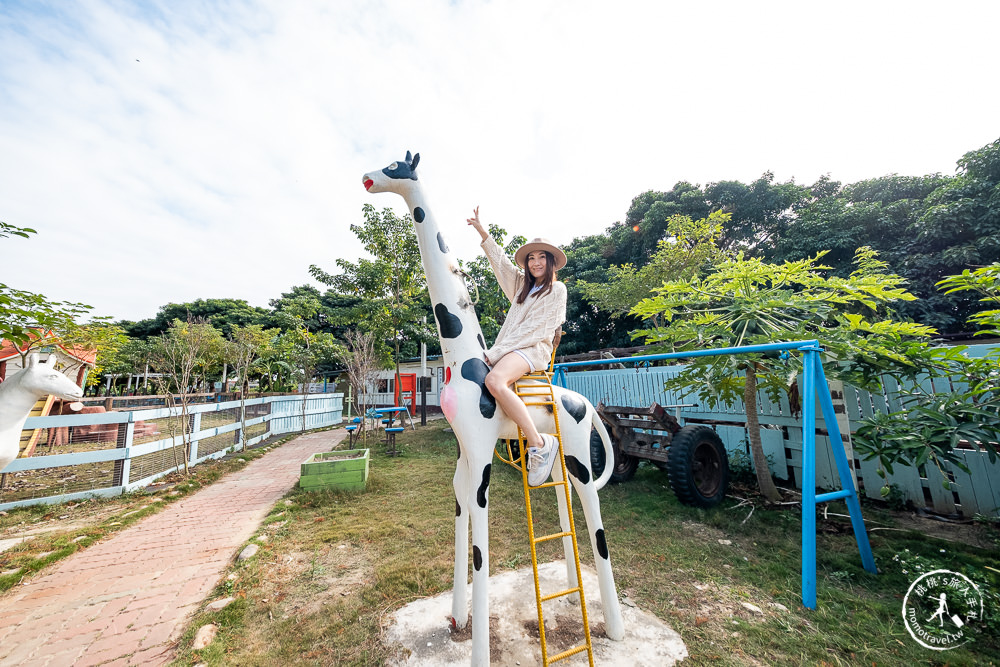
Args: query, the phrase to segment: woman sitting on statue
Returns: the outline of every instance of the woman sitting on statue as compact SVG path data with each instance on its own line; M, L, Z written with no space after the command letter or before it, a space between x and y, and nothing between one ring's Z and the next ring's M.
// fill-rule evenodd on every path
M565 285L556 279L556 272L567 264L566 255L561 249L544 239L537 238L521 246L515 253L516 266L512 264L498 244L484 229L479 219L478 206L467 221L482 237L481 245L503 292L511 302L506 318L493 346L485 352L486 363L492 368L485 378L486 385L500 407L521 429L527 442L528 484L536 487L548 479L557 456L558 443L553 435L538 432L525 405L512 389L511 384L527 373L548 368L553 349L552 340L555 332L566 319L567 292Z

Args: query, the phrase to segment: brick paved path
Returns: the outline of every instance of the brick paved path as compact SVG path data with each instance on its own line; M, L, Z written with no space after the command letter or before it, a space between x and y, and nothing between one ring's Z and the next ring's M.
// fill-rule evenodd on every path
M172 658L172 644L182 633L190 615L198 609L208 593L219 583L225 570L273 506L299 479L300 463L312 453L329 450L345 436L343 429L303 435L247 465L244 471L232 474L104 541L64 559L31 580L28 586L18 586L0 599L0 665L62 666L116 665L162 665Z

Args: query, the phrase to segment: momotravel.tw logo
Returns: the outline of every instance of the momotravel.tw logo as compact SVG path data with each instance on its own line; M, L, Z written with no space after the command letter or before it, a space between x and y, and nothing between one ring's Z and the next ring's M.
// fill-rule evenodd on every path
M912 583L904 599L902 613L906 628L915 641L927 648L941 651L956 648L970 640L969 627L981 619L983 614L983 597L977 586L967 577L959 573L941 569L923 574Z

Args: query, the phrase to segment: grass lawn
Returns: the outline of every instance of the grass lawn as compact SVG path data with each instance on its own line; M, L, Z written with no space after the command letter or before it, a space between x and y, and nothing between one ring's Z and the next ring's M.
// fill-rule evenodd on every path
M800 603L800 508L763 509L732 498L711 511L681 506L668 488L665 473L644 464L632 482L602 490L602 510L619 593L679 631L691 655L685 664L760 665L903 665L926 664L977 665L1000 663L1000 575L996 551L1000 538L994 525L941 526L934 539L897 521L904 516L877 507L864 507L880 575L863 571L845 508L832 503L818 521L818 610L806 610ZM456 441L442 420L399 436L403 456L387 459L375 444L368 491L357 494L294 491L274 508L254 540L262 544L257 556L236 565L210 600L231 595L236 600L220 611L198 613L181 642L176 665L382 664L391 653L381 640L387 616L410 601L451 590L454 525L453 475ZM940 652L921 647L907 634L901 615L903 595L918 574L940 568L955 570L972 578L986 594L986 620L966 626L973 639L961 648ZM497 463L492 477L490 567L492 573L530 565L520 480L513 468ZM208 622L219 625L218 639L201 651L190 650L195 630ZM556 505L539 495L532 506L540 520L557 526ZM579 530L582 562L593 563L588 541ZM554 560L558 547L552 543L539 558ZM578 526L582 527L582 511L577 507ZM734 495L749 497L737 486Z

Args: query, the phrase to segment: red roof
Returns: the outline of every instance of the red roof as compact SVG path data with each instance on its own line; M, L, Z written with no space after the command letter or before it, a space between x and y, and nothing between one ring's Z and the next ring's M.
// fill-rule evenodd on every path
M90 366L94 366L96 362L97 351L76 346L57 344L60 350L71 357ZM28 348L29 343L19 347L10 341L3 339L0 343L0 362L4 361L19 355ZM47 338L54 336L50 330L44 337Z

